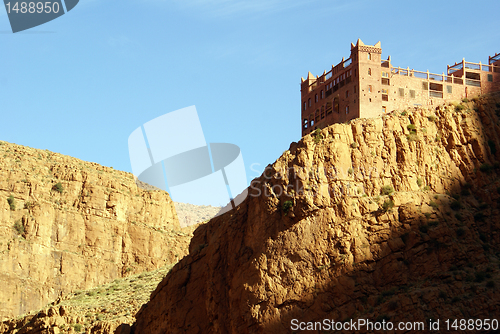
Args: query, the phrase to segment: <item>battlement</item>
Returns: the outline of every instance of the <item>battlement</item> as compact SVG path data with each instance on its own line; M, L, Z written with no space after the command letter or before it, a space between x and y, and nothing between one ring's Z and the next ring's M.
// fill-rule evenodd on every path
M385 60L381 59L382 50L380 41L374 45L365 45L359 38L356 44L351 43L351 53L349 58L344 58L336 65L332 65L331 69L319 76L314 76L309 72L306 79L301 78L301 110L302 136L315 129L361 117L365 118L378 116L387 112L412 106L429 105L438 105L451 101L495 91L500 91L500 53L490 57L487 64L467 62L465 59L451 66L447 65L447 73L439 74L392 66L390 56Z

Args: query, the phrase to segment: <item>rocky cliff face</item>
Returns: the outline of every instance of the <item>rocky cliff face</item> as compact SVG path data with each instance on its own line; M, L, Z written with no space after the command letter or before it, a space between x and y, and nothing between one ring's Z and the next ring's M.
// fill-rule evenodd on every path
M292 319L303 321L366 319L373 321L424 321L451 318L465 319L498 318L500 313L499 271L500 241L499 228L500 176L500 95L483 96L475 101L429 109L413 109L373 119L358 119L350 123L331 126L292 145L261 177L253 181L249 197L237 209L215 218L197 229L190 245L190 252L157 287L150 300L137 315L133 333L290 333L293 329Z
M16 316L41 307L62 295L78 289L85 289L145 270L152 270L169 263L174 263L186 254L189 237L181 235L177 232L180 228L172 201L167 193L159 191L147 191L138 188L131 174L46 151L0 142L0 283L0 319Z

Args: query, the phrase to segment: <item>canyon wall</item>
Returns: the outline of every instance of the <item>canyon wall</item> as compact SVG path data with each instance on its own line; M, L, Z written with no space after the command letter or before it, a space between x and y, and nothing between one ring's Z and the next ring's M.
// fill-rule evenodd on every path
M157 287L148 303L138 312L132 333L281 333L300 332L291 321L316 322L330 319L341 322L359 319L375 321L424 321L449 318L468 319L498 318L500 311L499 273L500 239L500 162L500 94L494 94L453 105L440 106L432 109L414 108L373 119L356 119L347 124L336 124L305 137L295 143L251 185L249 197L236 209L213 219L196 230L187 256L181 260Z
M45 150L39 150L0 141L0 280L2 284L0 291L0 319L10 318L39 308L61 296L77 289L87 289L128 275L158 268L166 264L174 263L186 254L190 237L181 231L172 201L166 192L144 190L137 187L133 175Z

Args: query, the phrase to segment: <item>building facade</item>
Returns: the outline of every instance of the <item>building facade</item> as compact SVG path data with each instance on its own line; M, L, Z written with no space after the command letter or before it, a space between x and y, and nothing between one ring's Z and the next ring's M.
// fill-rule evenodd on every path
M351 53L349 58L332 67L330 71L315 77L309 72L306 79L301 78L301 109L302 137L318 128L322 128L335 123L342 123L358 117L366 118L375 117L394 110L403 109L412 106L421 106L438 105L448 102L500 90L500 53L489 58L488 64L471 63L464 60L451 66L447 66L447 74L436 74L401 68L392 66L390 56L385 60L381 59L382 50L380 42L374 45L365 45L359 38L355 46L351 42Z

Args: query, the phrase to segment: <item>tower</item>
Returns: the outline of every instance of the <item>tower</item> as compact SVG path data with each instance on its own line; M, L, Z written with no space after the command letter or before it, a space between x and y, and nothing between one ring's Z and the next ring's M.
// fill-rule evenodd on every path
M357 74L355 78L358 85L357 93L359 117L375 117L381 114L382 110L382 92L383 86L382 82L386 83L388 89L389 79L384 77L381 65L381 57L382 51L380 41L373 45L365 45L359 38L356 44L351 43L351 58Z

